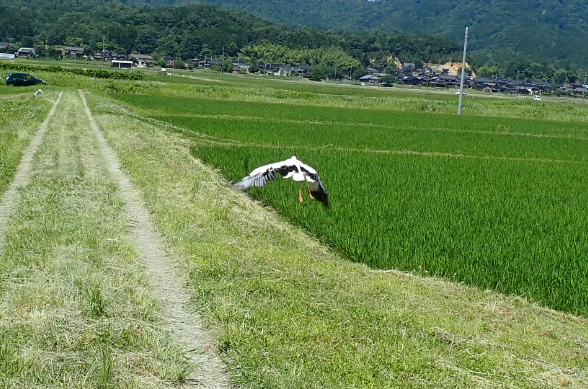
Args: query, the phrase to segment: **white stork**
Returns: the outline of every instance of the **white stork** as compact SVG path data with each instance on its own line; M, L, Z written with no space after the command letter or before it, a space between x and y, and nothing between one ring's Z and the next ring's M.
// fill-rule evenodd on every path
M36 97L37 96L43 93L44 92L40 89L36 92L35 92L34 96Z
M244 190L252 186L264 186L268 180L276 180L276 171L285 178L291 178L295 181L299 182L299 203L303 203L301 184L302 180L306 182L310 199L319 201L328 206L328 195L316 171L311 167L301 162L294 155L286 160L262 166L255 169L249 175L232 185L239 190Z

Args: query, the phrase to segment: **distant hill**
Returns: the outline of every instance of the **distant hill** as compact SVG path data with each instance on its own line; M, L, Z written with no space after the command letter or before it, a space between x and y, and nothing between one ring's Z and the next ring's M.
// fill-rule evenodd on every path
M331 30L363 30L375 32L397 32L424 34L444 37L462 43L465 27L470 26L469 47L480 54L486 54L483 59L503 61L520 54L534 61L582 66L588 66L588 14L586 0L488 0L295 0L142 0L119 0L129 4L146 4L154 6L175 5L202 2L248 13L276 23L296 27L304 26L325 28Z
M307 28L293 29L272 23L245 13L202 4L196 5L158 8L139 4L124 4L115 0L36 0L28 4L28 0L0 0L0 41L11 42L13 51L21 47L35 47L37 54L45 56L57 56L56 45L83 47L87 53L100 51L104 48L117 53L154 53L161 57L167 55L185 60L196 57L218 57L223 53L234 58L243 50L255 54L256 58L296 65L308 65L323 62L326 54L332 59L331 66L341 69L345 66L353 67L351 60L355 61L356 70L361 65L386 66L398 58L405 62L444 62L450 58L459 56L459 44L444 38L393 33L383 34L365 32L351 32L339 33ZM263 48L250 48L264 44Z

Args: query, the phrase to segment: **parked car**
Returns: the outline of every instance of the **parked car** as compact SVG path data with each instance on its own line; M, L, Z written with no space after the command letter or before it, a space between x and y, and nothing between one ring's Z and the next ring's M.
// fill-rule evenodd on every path
M26 86L40 84L46 84L46 81L37 78L30 74L26 73L9 73L7 76L5 81L7 86Z

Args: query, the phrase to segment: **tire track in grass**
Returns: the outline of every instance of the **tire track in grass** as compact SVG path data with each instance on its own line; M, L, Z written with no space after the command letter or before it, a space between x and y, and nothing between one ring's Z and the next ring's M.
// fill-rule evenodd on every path
M55 114L57 107L63 95L63 91L61 91L57 99L41 125L31 141L24 151L20 162L15 172L13 179L7 188L4 194L0 200L0 249L5 244L5 236L4 232L7 220L18 202L20 189L28 185L32 170L32 160L48 128L49 123Z
M97 138L102 155L106 161L108 170L118 185L123 200L127 205L128 216L131 221L135 242L141 258L155 283L154 287L163 302L162 309L167 322L166 326L188 350L190 359L196 370L186 380L197 387L206 388L228 388L229 384L220 359L214 354L210 346L214 339L204 330L202 322L196 314L185 309L190 298L180 283L181 277L178 270L164 251L163 237L156 229L151 220L148 212L139 192L120 168L120 162L114 150L108 145L89 108L83 92L79 90L79 95L82 100L91 129Z

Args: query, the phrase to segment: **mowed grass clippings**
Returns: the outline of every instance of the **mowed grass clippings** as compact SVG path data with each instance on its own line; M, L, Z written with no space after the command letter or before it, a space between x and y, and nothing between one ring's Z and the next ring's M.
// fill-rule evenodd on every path
M0 194L4 191L11 179L21 159L23 150L28 144L45 118L52 105L52 100L57 98L55 93L45 95L39 98L33 98L33 92L29 94L21 93L4 94L17 88L0 88L0 129Z
M75 91L65 93L34 160L31 184L21 190L21 199L7 225L5 242L0 255L0 388L50 388L55 387L88 388L170 388L180 384L188 372L182 352L160 327L158 301L151 291L143 268L137 261L137 254L129 239L129 228L117 187L109 177L95 139L89 130L83 107Z
M523 300L433 279L425 279L399 273L374 271L365 266L343 260L296 228L284 223L277 214L250 201L244 194L236 192L213 170L190 157L191 141L163 127L125 117L95 96L89 96L96 116L110 142L120 155L125 170L142 190L147 204L176 257L184 261L195 305L218 335L217 347L224 355L237 386L248 388L277 388L314 387L318 388L485 387L541 388L559 385L578 388L588 386L588 330L585 320L538 307ZM291 188L293 205L297 207L295 189Z

